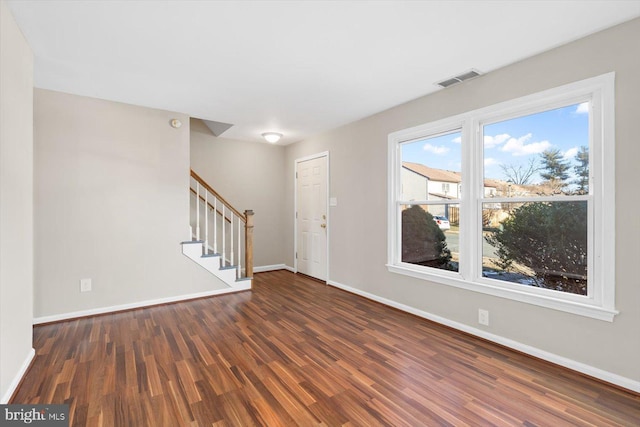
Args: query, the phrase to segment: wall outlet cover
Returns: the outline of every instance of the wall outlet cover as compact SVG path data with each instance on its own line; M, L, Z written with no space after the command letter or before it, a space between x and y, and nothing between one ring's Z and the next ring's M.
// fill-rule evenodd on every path
M92 290L92 283L91 279L81 279L80 282L80 292L88 292Z
M478 323L482 325L488 326L489 324L489 310L479 309L478 312Z

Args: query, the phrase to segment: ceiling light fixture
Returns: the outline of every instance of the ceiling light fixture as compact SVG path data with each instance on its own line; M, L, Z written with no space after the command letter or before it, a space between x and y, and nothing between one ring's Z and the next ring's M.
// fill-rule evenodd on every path
M273 143L275 143L279 141L283 135L281 133L271 132L266 132L261 134L261 136L265 138L268 142Z

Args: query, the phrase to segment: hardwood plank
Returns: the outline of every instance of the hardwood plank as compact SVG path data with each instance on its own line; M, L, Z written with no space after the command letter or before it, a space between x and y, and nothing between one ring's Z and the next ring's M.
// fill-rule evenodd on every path
M567 426L640 426L640 396L491 343L285 271L255 274L253 291L61 322L34 327L35 359L11 403L69 403L71 426L357 426L484 425Z
M304 390L300 385L305 380L301 375L297 374L295 370L289 369L277 361L273 361L269 366L275 376L286 385L289 391L299 399L300 399L303 405L307 407L315 403L315 399Z
M188 403L191 404L201 401L201 397L199 393L195 383L195 379L186 361L181 360L175 363L177 369L178 377L179 382L186 396Z
M148 384L148 388L152 397L154 397L163 394L162 386L158 369L154 355L149 355L145 357L145 366L147 374Z

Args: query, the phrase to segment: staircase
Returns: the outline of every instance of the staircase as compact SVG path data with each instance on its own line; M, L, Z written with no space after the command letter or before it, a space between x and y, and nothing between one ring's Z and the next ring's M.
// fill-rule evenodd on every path
M217 277L230 287L239 290L251 289L253 272L253 211L249 210L241 213L231 205L205 182L198 174L191 169L190 192L191 209L189 233L190 239L181 243L183 254Z

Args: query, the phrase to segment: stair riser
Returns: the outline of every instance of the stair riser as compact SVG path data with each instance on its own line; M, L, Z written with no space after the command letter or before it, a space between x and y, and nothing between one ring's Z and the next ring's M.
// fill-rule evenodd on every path
M201 242L182 243L182 250L183 254L214 275L222 280L229 286L234 288L243 289L251 287L251 280L237 281L237 268L229 268L221 269L221 256L202 256L204 248L204 244Z

